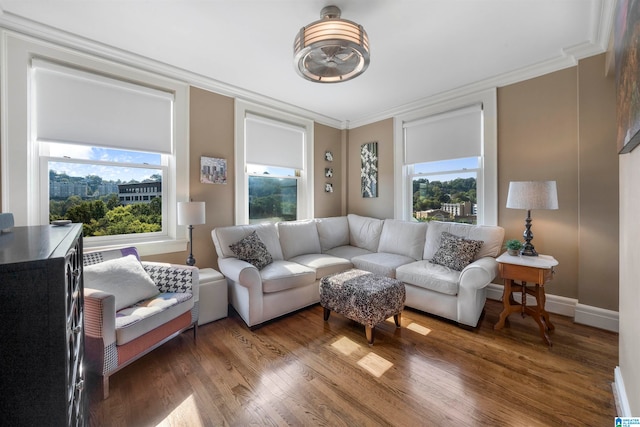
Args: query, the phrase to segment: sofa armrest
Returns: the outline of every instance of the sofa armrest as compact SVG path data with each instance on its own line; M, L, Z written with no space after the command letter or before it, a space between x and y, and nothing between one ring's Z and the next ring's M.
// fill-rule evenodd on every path
M258 269L250 263L233 257L218 258L218 264L220 271L224 276L232 281L250 289L259 290L262 294L262 280Z
M487 286L498 275L498 264L494 257L483 257L473 262L467 266L461 271L459 284L460 288L469 289L481 289Z
M143 261L142 264L145 269L161 292L184 293L191 292L195 302L199 302L199 269L195 267L177 264Z
M89 288L84 288L84 312L85 334L90 337L99 338L103 340L105 346L115 343L116 339L115 328L115 320L116 316L115 305L115 296L106 292Z

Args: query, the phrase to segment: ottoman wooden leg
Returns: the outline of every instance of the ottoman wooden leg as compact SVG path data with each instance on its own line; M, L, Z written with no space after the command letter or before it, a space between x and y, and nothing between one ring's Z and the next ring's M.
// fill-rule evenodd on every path
M401 313L397 313L399 314L394 315L394 320L397 328L400 328L401 326Z
M365 331L367 340L369 344L369 345L373 345L374 339L375 330L375 326L373 327L365 326Z
M330 313L331 311L329 309L325 308L323 308L324 310L324 321L327 321L329 319Z

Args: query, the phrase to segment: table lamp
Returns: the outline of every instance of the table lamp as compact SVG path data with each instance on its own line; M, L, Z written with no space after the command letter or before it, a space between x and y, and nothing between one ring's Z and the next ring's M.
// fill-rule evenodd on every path
M525 221L526 226L523 236L526 242L519 253L524 256L538 256L532 243L533 235L531 231L531 210L536 209L558 209L556 181L512 181L509 185L509 189L506 207L516 209L527 209L527 217Z
M195 265L195 258L193 257L192 244L192 237L193 225L205 224L206 219L205 212L205 202L178 202L177 207L177 219L178 225L188 225L189 231L189 242L190 252L186 262L187 265L191 266Z

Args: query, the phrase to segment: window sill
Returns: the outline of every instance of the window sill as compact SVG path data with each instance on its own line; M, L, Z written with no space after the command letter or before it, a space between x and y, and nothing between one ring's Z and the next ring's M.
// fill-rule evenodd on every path
M147 256L154 255L177 252L183 252L187 250L188 242L186 239L175 239L165 238L167 239L149 240L139 240L137 241L133 239L125 242L94 242L93 244L85 239L84 248L85 252L89 252L133 246L137 249L140 256Z

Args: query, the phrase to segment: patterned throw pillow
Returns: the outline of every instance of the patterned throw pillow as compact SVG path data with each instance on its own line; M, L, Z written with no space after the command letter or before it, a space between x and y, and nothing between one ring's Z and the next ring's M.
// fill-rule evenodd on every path
M442 232L440 246L434 255L431 263L442 265L450 268L454 270L460 271L472 262L475 256L479 251L484 242L479 240L475 240L465 239L447 232Z
M240 259L250 263L260 270L273 262L273 259L267 248L254 230L253 232L237 242L228 246L234 254Z

